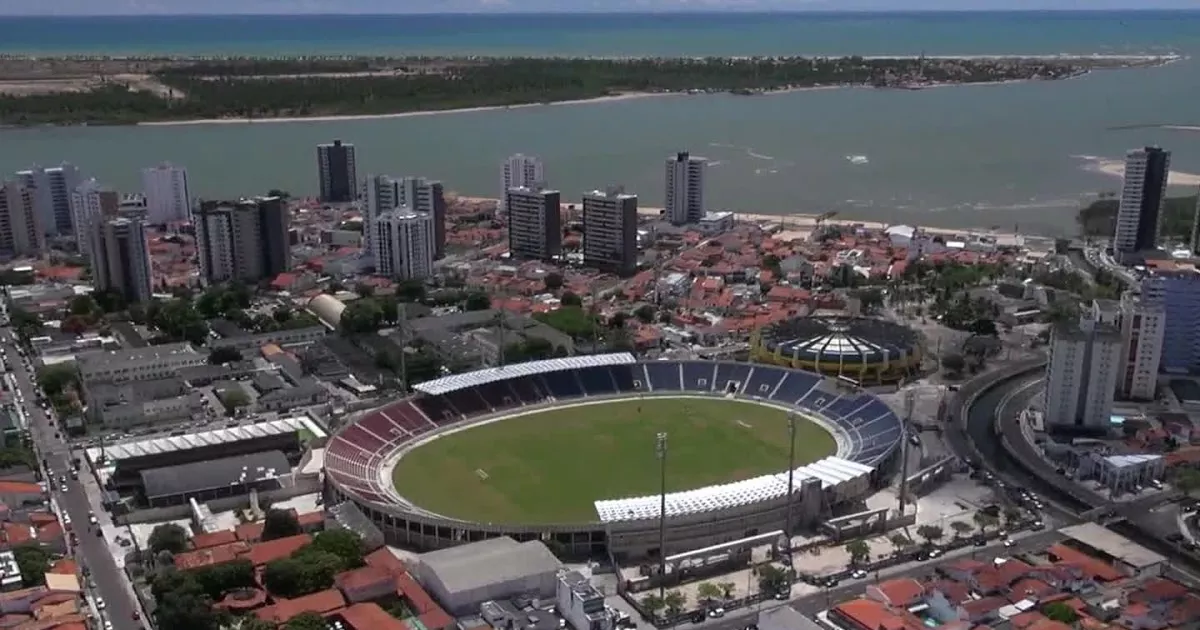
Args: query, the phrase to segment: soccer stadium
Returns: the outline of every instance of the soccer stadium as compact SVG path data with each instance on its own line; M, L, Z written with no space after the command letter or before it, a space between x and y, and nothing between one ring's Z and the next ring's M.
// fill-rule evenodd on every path
M628 353L532 361L418 383L412 396L364 414L343 425L325 446L325 481L334 500L353 500L380 529L390 544L418 549L434 549L506 535L521 541L540 540L574 556L610 554L621 560L651 557L659 554L660 478L654 431L668 433L666 514L667 554L679 553L782 529L787 517L789 425L797 440L791 512L796 527L812 526L830 517L836 508L864 498L886 483L904 431L900 418L874 396L818 374L775 366L705 361L639 361ZM600 462L594 474L580 477L577 461ZM530 487L514 483L504 469L518 467L513 477L541 480ZM512 448L528 438L531 450ZM555 429L554 424L567 424L579 430ZM523 438L503 436L506 428Z
M920 369L923 354L919 334L911 329L896 323L872 318L808 316L785 321L756 332L751 340L751 358L760 362L808 370L832 377L848 378L865 385L896 383Z

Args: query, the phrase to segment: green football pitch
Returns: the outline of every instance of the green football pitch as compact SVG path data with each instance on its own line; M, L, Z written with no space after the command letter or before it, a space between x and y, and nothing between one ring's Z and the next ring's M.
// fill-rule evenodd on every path
M506 523L561 523L595 521L593 501L656 494L660 485L660 466L655 454L655 435L660 432L668 433L667 491L687 490L787 470L788 436L786 413L776 408L730 400L686 398L650 398L558 408L473 427L437 438L402 457L392 476L400 494L421 507L448 516L479 522ZM813 422L801 419L796 425L796 463L802 465L835 453L834 437Z

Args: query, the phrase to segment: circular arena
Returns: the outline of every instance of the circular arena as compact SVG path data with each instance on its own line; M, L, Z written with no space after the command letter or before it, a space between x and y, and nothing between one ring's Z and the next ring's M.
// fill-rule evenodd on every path
M922 354L920 335L912 329L890 321L869 318L808 316L781 322L757 332L751 341L751 355L757 361L808 370L832 377L843 377L867 384L895 383L920 369Z
M591 556L610 553L621 561L659 555L660 494L653 436L660 430L668 431L668 492L666 496L667 554L678 553L782 529L787 511L788 412L794 413L797 444L792 515L795 527L812 526L828 518L839 505L862 499L884 483L903 435L902 421L883 403L868 393L813 373L775 366L705 361L637 361L632 355L621 353L530 362L445 377L416 385L417 394L367 413L344 425L326 444L325 479L333 499L353 501L383 533L389 544L429 550L506 535L519 540L541 540L570 555ZM529 478L554 480L525 486L496 483L514 467ZM578 458L604 462L592 477L578 477ZM568 469L573 473L555 476L555 465ZM491 447L504 456L480 457ZM574 449L562 450L575 430ZM493 485L510 492L493 497Z

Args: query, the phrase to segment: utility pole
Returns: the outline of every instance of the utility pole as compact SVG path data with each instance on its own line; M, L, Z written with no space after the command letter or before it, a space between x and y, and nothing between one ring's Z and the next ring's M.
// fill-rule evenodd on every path
M504 310L497 310L496 319L498 345L499 349L498 356L498 366L503 367L506 362L506 349L504 315Z
M901 474L900 487L898 495L900 512L903 515L908 498L908 457L910 448L909 432L911 428L911 420L914 403L914 393L911 389L906 391L904 400L905 412L902 419L901 466Z
M666 432L659 432L656 436L656 455L660 463L660 514L659 518L660 590L659 595L660 599L665 598L666 564L666 473L668 444Z
M786 504L786 513L784 533L785 541L784 548L789 566L792 566L793 562L791 551L794 490L795 454L795 437L797 414L793 411L787 411L789 443L788 482Z
M398 324L400 332L400 367L401 393L408 393L407 360L407 338L406 303L401 302L397 305L398 309Z

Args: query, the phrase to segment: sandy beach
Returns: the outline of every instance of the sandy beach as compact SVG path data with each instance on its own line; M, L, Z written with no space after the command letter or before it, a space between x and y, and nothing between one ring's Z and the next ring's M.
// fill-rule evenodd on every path
M1074 155L1073 158L1085 161L1084 169L1090 171L1103 174L1118 179L1124 177L1125 166L1123 159L1108 158L1086 155ZM1195 187L1200 186L1200 174L1189 173L1175 170L1171 170L1168 179L1168 185L1179 187ZM1200 126L1192 129L1200 131Z

